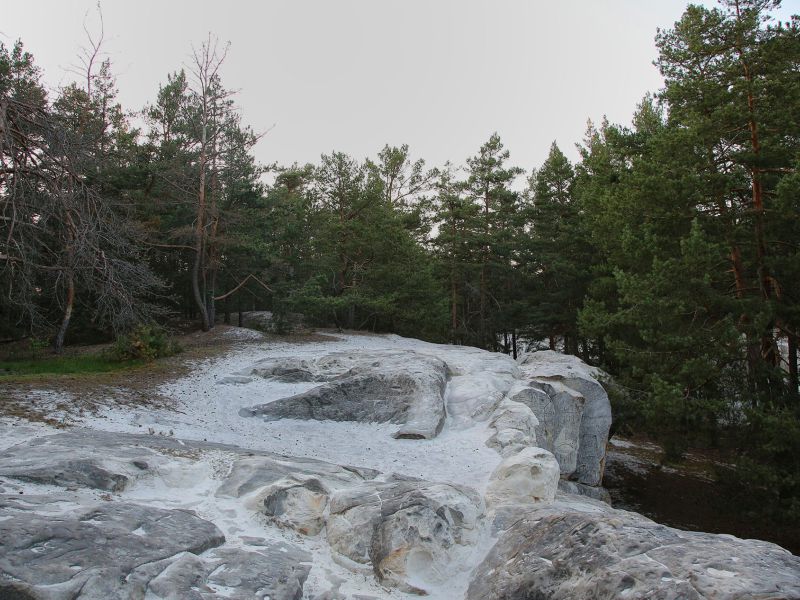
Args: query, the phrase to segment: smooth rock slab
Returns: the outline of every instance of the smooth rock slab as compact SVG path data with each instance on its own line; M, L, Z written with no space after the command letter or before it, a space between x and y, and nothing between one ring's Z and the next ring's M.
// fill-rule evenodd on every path
M284 485L286 481L305 481L311 478L321 480L326 488L337 489L344 486L357 485L378 475L378 472L370 469L342 466L313 459L281 456L269 453L247 452L242 449L237 449L237 456L216 492L216 496L225 496L237 498L254 495L260 502L275 484Z
M588 512L557 503L551 507L535 510L523 517L505 517L510 526L474 573L467 596L468 600L523 599L550 600L595 599L717 600L800 599L800 558L773 544L754 540L741 540L732 536L680 531L653 522L637 514L615 510L599 503L593 504Z
M271 360L256 365L245 373L286 381L323 381L328 382L306 392L265 404L239 410L242 417L258 416L270 421L288 418L308 420L324 420L404 424L393 437L428 439L435 437L441 431L445 417L444 391L448 375L447 365L438 358L411 351L388 350L372 352L346 352L329 354L316 360L298 359Z
M303 587L311 567L311 555L291 545L280 543L263 548L246 550L236 548L216 548L200 557L190 554L182 555L148 583L147 591L156 597L166 600L205 600L222 597L237 600L300 600L303 596Z
M168 477L179 486L184 484L181 478L191 478L190 469L208 452L229 456L231 467L220 480L217 496L241 497L287 477L320 477L333 487L357 484L378 474L375 470L343 466L309 458L285 456L273 453L208 442L186 441L160 436L113 433L81 429L34 439L0 451L0 477L63 487L92 488L119 493L139 479Z
M121 502L110 502L61 514L35 514L17 498L7 498L0 508L0 577L0 597L43 598L54 600L79 598L86 599L134 598L135 584L129 584L125 579L142 565L163 560L184 552L198 554L224 543L225 539L221 531L213 524L187 511L162 509Z
M130 443L126 445L113 439L112 434L102 433L70 432L35 439L0 452L0 476L33 483L53 485L63 487L84 487L119 493L137 479L151 475L155 466L165 463L164 457L147 448ZM109 449L114 448L112 452L99 451L98 445ZM129 437L122 434L121 438Z

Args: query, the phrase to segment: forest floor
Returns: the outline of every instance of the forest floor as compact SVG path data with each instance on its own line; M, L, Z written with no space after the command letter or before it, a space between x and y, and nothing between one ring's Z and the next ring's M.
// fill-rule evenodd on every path
M234 349L271 341L287 343L300 343L337 338L317 333L301 333L279 336L226 325L218 325L209 332L193 331L176 335L175 339L183 350L179 354L153 361L119 365L116 369L69 373L0 374L0 416L11 416L62 428L89 414L95 414L111 405L133 408L148 406L168 409L172 401L160 392L162 386L187 376L199 361L224 355ZM66 347L64 355L67 360L93 355L98 357L110 344L98 344Z
M603 485L609 492L614 507L637 512L659 522L679 529L731 534L746 539L763 539L779 544L796 554L800 553L800 530L795 527L778 526L747 514L731 495L729 488L719 482L719 472L734 468L724 455L714 451L695 449L689 451L681 463L665 465L663 461L664 451L654 441L642 436L627 438L614 437L607 448L605 473Z

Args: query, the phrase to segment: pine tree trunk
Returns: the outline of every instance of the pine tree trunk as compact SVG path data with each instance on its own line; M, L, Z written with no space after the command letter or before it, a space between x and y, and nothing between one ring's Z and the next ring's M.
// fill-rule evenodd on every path
M479 329L480 347L486 348L486 312L487 280L486 273L490 250L488 245L490 229L489 219L490 212L489 210L490 200L488 188L484 195L484 232L485 236L480 275L480 304ZM496 344L496 340L493 340L493 344Z
M454 344L456 340L457 322L457 288L456 283L455 274L454 271L451 275L451 340Z
M486 339L485 319L486 289L486 268L485 263L481 265L480 280L479 316L479 347L483 348L487 348Z
M212 328L216 325L216 306L214 298L216 291L216 283L217 275L216 268L213 268L210 274L210 281L211 279L210 289L207 295L207 307L209 322L209 327Z
M203 245L205 213L206 161L206 130L204 125L202 139L202 144L199 167L200 168L199 191L194 235L195 239L194 249L195 255L192 271L192 289L195 302L201 318L201 326L203 331L210 330L209 318L204 297L200 287L201 270L203 259L204 243Z
M754 164L750 169L752 193L752 206L755 217L756 266L762 299L765 303L771 302L773 295L773 285L767 264L767 256L764 227L764 194L760 168ZM750 144L755 163L761 159L761 147L756 112L755 99L753 91L753 73L745 57L744 50L740 44L737 49L745 80L747 84L747 97L748 127L750 135ZM773 332L775 323L769 323L760 337L759 361L764 362L773 367L778 365L780 360ZM738 20L743 19L738 0L735 5Z
M209 212L211 223L208 242L208 265L210 284L210 288L207 297L207 306L209 323L209 327L212 328L216 325L216 307L214 297L216 294L216 288L219 262L218 261L217 239L219 231L219 216L217 206L218 192L217 163L217 156L216 135L212 145L211 173L209 207Z
M66 332L69 326L73 310L75 297L75 289L74 278L71 272L67 272L67 290L65 302L65 306L61 324L58 331L53 344L54 351L59 355L63 350Z
M518 356L517 349L517 342L516 329L512 330L512 342L513 358L516 360Z
M787 337L788 345L788 367L790 391L791 395L796 397L798 394L798 356L797 337L790 332Z
M63 350L66 333L70 323L75 301L75 286L74 275L72 271L72 265L74 257L75 247L75 239L77 235L75 224L68 209L64 214L64 220L67 226L67 268L66 272L67 286L64 311L61 324L54 340L53 347L54 351L59 355Z

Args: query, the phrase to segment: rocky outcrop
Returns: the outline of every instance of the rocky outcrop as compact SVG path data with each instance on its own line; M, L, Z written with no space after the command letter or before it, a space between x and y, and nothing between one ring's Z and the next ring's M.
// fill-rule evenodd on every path
M409 351L331 353L317 360L280 359L261 362L248 372L253 375L293 382L302 381L327 382L306 392L265 404L240 410L243 417L258 416L267 420L291 419L403 423L394 437L414 439L431 439L440 432L445 420L444 392L447 379L447 366L441 359Z
M526 385L512 395L512 399L529 405L541 423L536 432L540 444L555 454L561 466L562 477L590 486L599 486L602 482L606 447L612 418L609 399L601 383L602 374L576 357L551 351L541 351L525 355L520 360L520 368Z
M185 599L214 597L218 591L231 598L301 598L312 557L291 545L273 543L250 549L225 546L225 537L214 524L184 510L169 510L117 500L118 496L104 495L105 501L89 509L61 511L61 506L83 504L88 500L83 490L122 493L139 483L172 490L180 497L180 488L198 484L210 475L216 479L216 498L235 498L255 513L265 514L274 524L313 536L323 525L318 510L326 507L327 497L315 492L359 484L377 472L300 458L292 458L219 444L183 441L165 437L119 434L80 430L35 439L0 452L0 478L62 487L66 491L46 496L0 495L0 597L101 600L143 597ZM209 474L204 468L210 457L221 471Z
M370 482L338 492L331 499L327 531L328 541L333 551L348 562L370 567L380 581L413 593L421 591L412 582L440 583L452 569L452 558L457 546L466 546L475 541L479 517L483 515L483 503L474 491L447 484L438 484L394 476L383 482Z
M232 597L251 598L253 589L267 589L257 566L268 555L278 571L267 570L265 574L294 592L276 593L272 598L299 598L308 568L308 555L268 545L249 551L224 546L225 538L213 524L185 511L166 510L115 501L111 496L94 511L66 516L54 522L45 513L64 501L74 503L81 490L107 490L85 474L95 474L103 464L104 480L126 482L114 492L125 492L139 483L157 487L185 484L184 477L199 480L209 475L197 465L212 458L219 470L214 474L213 496L224 502L232 499L254 514L265 515L268 523L309 537L324 534L335 556L348 568L373 574L382 584L417 593L419 584L440 584L461 553L471 551L484 510L481 497L471 489L393 475L383 476L373 470L339 466L315 460L281 456L212 443L182 441L165 437L117 434L80 430L36 439L0 452L0 467L7 478L31 482L26 470L35 469L38 481L67 488L73 495L53 495L34 505L28 495L21 504L32 508L23 516L8 517L0 501L0 532L7 540L36 538L59 555L75 555L62 578L67 598L78 589L95 590L77 598L127 598L148 590L158 597L162 590L180 590L164 597L192 598L189 588L225 586L224 580L240 580ZM18 570L0 562L0 570L16 591L34 589L34 582L45 581L33 567ZM110 564L122 569L114 578L136 583L137 587L107 587ZM79 453L85 448L85 459L66 462L57 458ZM97 538L116 544L114 552L91 542ZM99 568L96 590L85 579ZM133 567L152 562L158 565L142 573ZM106 563L98 559L97 553L111 552ZM24 553L13 559L16 566L24 564ZM144 473L135 478L124 479L135 469ZM65 531L71 546L65 546L61 539ZM6 502L22 502L15 495ZM29 597L39 598L35 589ZM143 535L149 544L139 542Z
M601 503L578 505L566 500L505 521L511 525L473 575L467 596L468 600L531 598L554 600L623 598L639 600L652 599L667 600L800 598L800 558L773 544L751 540L741 540L732 536L680 531L653 522L635 513L615 510Z
M409 594L427 594L435 600L483 600L595 598L800 598L800 560L774 545L724 536L677 531L590 498L605 498L600 484L611 412L599 373L574 358L546 352L525 356L517 363L503 355L472 349L413 343L416 349L368 349L359 341L359 350L269 358L224 379L215 372L194 409L219 401L219 410L205 415L200 435L246 431L251 443L302 455L305 434L317 444L314 456L331 456L330 462L223 444L81 429L43 436L9 447L0 422L0 598L110 600L127 598L208 600L213 597L328 600L410 598ZM388 439L386 428L353 423L399 423L398 439ZM254 406L287 390L305 392ZM304 419L305 423L273 422L283 418ZM346 466L349 461L381 469ZM423 471L437 476L408 477ZM280 447L281 434L292 440ZM188 405L184 417L194 418Z
M533 380L529 382L518 391L514 391L511 395L512 400L528 407L538 420L535 428L536 440L540 446L553 453L559 464L562 475L569 477L576 473L578 460L580 428L585 400L582 395L558 382L551 383Z

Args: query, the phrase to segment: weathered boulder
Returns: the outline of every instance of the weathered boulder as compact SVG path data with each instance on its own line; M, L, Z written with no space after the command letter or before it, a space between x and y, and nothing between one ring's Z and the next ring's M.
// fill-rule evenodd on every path
M389 350L376 352L331 353L316 360L282 359L256 365L249 373L289 381L323 381L328 382L302 393L265 404L239 410L243 417L258 416L267 420L292 419L403 423L394 437L429 439L434 437L441 431L445 417L444 391L448 376L447 365L439 358L410 351Z
M306 535L316 535L324 528L324 513L327 506L330 491L320 479L314 477L302 478L296 476L276 481L264 489L261 511L279 526L287 527Z
M519 514L506 521L510 526L474 573L467 596L468 600L534 598L543 600L600 599L624 598L637 600L654 599L667 600L800 598L800 558L773 544L752 540L741 540L732 536L680 531L653 522L637 514L615 510L601 503L594 503L579 509L567 503L557 502L550 506L532 510L522 518Z
M328 541L337 558L347 567L356 570L369 565L379 581L408 592L420 592L419 585L440 583L452 571L451 564L456 546L466 546L475 541L479 517L483 514L483 504L479 496L471 490L452 485L432 483L393 475L383 482L371 482L337 492L331 498L326 529Z
M487 505L493 508L508 504L526 505L551 502L555 497L559 480L559 466L554 456L546 450L534 447L529 447L504 459L491 475L485 496Z
M490 422L490 427L495 431L486 443L490 447L495 448L502 456L506 457L516 453L525 448L537 445L536 429L540 423L531 408L520 402L504 399L497 408Z
M580 394L558 382L547 383L533 380L529 382L521 389L512 391L511 399L530 408L538 420L535 430L536 439L539 446L553 453L559 464L562 476L568 477L575 473L577 468L581 419L585 400Z
M600 382L602 375L600 371L583 363L579 358L552 351L541 351L524 355L520 360L520 369L524 377L530 384L528 390L514 396L515 400L539 406L538 412L536 406L531 406L540 422L542 430L537 430L537 438L542 445L552 444L553 451L563 460L562 475L586 485L601 486L605 457L605 452L612 417L610 403L606 392ZM575 420L579 422L577 451L574 457L574 472L572 468ZM547 394L549 400L532 391L537 388ZM582 404L578 396L585 400Z

